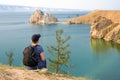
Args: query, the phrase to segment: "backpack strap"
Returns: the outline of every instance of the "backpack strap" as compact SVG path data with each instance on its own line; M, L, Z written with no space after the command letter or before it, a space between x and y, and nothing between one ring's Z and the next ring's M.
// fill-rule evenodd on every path
M33 46L31 45L29 46L33 48L34 51L35 49L38 45Z

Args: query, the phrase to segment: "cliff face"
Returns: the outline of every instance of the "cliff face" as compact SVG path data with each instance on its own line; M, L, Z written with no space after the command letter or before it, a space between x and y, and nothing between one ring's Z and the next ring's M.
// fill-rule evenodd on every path
M84 16L82 16L75 18L70 19L66 21L65 22L65 23L70 24L79 24L77 23L82 24L80 23L85 24L92 24L95 20L97 17L102 16L112 20L114 22L120 23L120 10L96 10Z
M91 29L90 33L92 38L105 39L107 41L113 41L119 43L120 43L120 24L118 23L116 23L111 20L101 16L99 16L99 17L95 19L91 27Z
M36 10L32 15L29 20L30 23L35 24L53 24L57 22L57 18L55 17L51 14L42 12L41 10Z

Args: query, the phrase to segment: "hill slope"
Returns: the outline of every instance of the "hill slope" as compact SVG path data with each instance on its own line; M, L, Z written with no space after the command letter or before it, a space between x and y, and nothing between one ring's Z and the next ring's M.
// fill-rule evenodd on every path
M75 18L70 19L66 21L65 22L65 23L72 24L76 24L80 23L85 24L92 24L97 17L102 16L112 20L114 22L120 23L120 10L96 10L86 15Z
M2 65L0 63L0 80L86 80L88 79L81 78L69 77L71 76L58 75L50 73L42 73L44 72L41 73L38 69L37 71L33 70L27 70L23 68L19 68L13 67Z

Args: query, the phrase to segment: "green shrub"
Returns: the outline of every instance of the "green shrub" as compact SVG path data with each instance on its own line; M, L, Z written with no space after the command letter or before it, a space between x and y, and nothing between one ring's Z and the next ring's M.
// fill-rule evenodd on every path
M6 53L6 55L8 58L8 65L10 65L11 66L14 60L13 58L14 54L13 52L8 52L10 53Z

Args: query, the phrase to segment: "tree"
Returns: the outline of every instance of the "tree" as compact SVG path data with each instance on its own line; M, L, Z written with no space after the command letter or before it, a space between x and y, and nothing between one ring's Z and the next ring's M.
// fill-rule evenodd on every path
M10 53L6 53L6 55L8 58L8 64L11 66L14 60L13 58L14 54L13 52L8 52Z
M57 73L62 73L66 71L61 69L63 68L61 67L65 66L63 67L68 67L68 63L70 62L70 56L71 52L72 51L68 50L68 47L71 45L65 43L70 39L70 36L68 36L64 39L62 35L63 34L63 30L59 29L61 30L56 30L56 47L55 45L51 45L47 47L49 52L51 53L50 57L48 57L48 61L50 62L49 68L56 72Z

